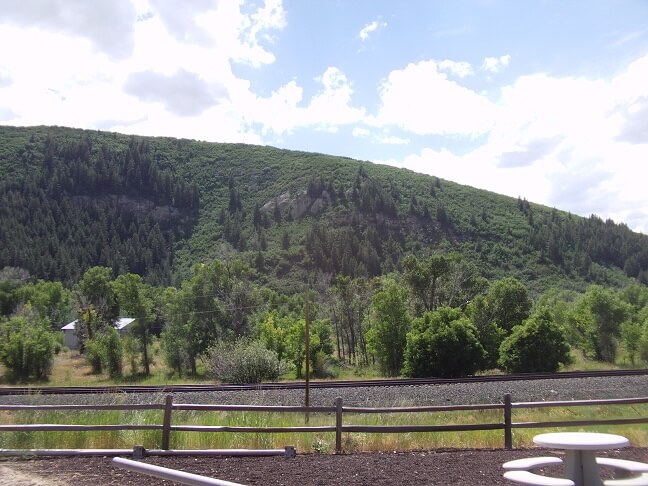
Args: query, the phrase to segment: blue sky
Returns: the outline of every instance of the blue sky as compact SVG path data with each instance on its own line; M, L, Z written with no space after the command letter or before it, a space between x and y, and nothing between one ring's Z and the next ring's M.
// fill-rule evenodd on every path
M648 191L644 190L648 159L648 0L509 0L403 0L271 0L252 2L229 0L5 0L0 5L0 121L3 125L57 125L222 142L243 142L340 155L406 168L584 215L597 214L648 234Z

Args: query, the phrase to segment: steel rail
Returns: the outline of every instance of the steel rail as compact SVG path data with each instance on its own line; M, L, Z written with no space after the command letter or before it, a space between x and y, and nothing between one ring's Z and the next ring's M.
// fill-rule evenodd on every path
M304 382L282 382L280 383L243 384L140 385L119 385L94 387L90 386L68 386L64 387L34 386L18 387L8 386L0 387L0 395L49 395L128 393L158 393L163 394L197 392L212 392L280 390L304 389ZM648 369L630 369L632 370L581 371L550 373L538 373L503 375L472 376L460 378L434 378L357 380L348 381L310 381L310 388L349 388L372 387L448 385L465 383L486 382L520 381L558 379L574 379L625 376L635 376L648 375Z

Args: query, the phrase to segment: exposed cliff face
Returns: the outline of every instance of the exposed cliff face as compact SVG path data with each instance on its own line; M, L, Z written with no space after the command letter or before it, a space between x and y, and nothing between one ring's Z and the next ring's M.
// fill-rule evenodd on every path
M182 223L187 222L187 216L177 208L169 205L164 205L156 206L153 201L145 198L137 197L133 197L126 195L104 195L93 197L82 195L72 196L72 200L77 206L84 207L95 205L105 208L110 207L133 214L139 219L151 218L162 227L167 227L172 224Z
M289 192L282 194L276 198L267 202L262 206L261 211L266 212L272 212L277 205L282 212L288 211L292 219L299 219L307 215L317 216L323 212L325 208L331 204L331 198L328 192L324 189L320 197L315 198L308 195L306 191L300 193L293 197Z

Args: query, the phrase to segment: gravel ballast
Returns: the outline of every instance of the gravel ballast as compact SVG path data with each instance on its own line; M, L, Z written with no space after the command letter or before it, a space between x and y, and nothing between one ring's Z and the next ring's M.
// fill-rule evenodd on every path
M511 381L490 381L455 384L347 388L311 388L310 393L310 405L315 406L333 406L336 397L342 397L345 406L422 406L489 403L501 403L505 394L510 393L514 402L627 398L648 397L648 375L630 376L579 378L563 378ZM173 393L174 403L275 405L298 406L304 404L304 390L250 390L242 391ZM0 396L0 404L103 404L126 403L164 403L164 394L139 393L127 394L72 395L30 395Z

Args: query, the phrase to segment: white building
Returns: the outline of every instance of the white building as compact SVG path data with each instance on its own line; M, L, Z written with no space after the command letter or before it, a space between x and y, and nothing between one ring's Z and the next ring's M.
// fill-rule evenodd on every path
M64 331L65 342L65 346L71 349L78 349L79 345L78 339L75 330L77 319L60 328ZM114 327L118 330L121 336L125 334L129 325L135 320L135 318L125 317L121 317L114 323Z

